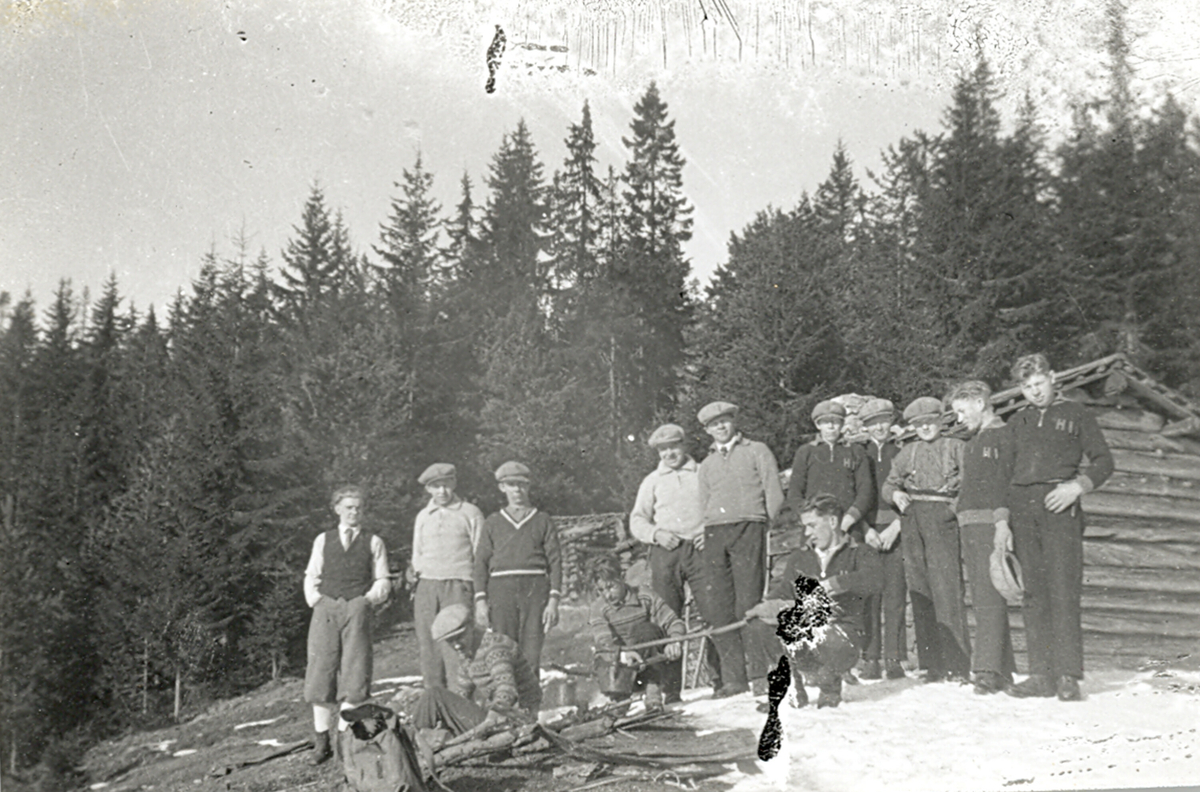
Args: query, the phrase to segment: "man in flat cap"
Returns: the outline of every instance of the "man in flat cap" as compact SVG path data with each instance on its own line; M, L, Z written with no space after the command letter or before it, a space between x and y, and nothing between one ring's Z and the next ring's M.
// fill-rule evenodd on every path
M683 616L686 583L698 601L702 595L703 566L700 549L704 528L699 492L698 466L686 450L684 428L674 424L663 424L651 434L648 443L659 455L660 465L641 482L630 518L630 531L635 538L651 546L649 556L652 589L677 615ZM680 661L671 661L660 670L666 703L678 701L682 684Z
M509 637L491 630L483 631L472 623L467 605L455 604L440 610L431 626L431 633L436 641L458 657L456 674L450 678L448 688L427 688L413 709L413 723L419 729L444 728L453 735L462 734L487 720L514 719L526 722L536 718L542 695L536 672L521 654L515 642Z
M418 479L429 495L429 503L418 514L415 520L411 560L406 577L416 585L413 604L415 629L418 643L422 676L426 687L444 687L456 671L457 657L455 653L441 651L430 634L430 626L439 611L452 604L470 605L473 600L474 549L484 521L480 509L456 495L456 467L448 463L436 463L425 469Z
M817 404L812 413L812 419L818 431L816 439L799 446L794 457L784 508L797 519L799 507L810 498L822 493L835 495L843 512L840 528L844 533L851 534L852 530L874 505L875 495L868 459L860 446L841 442L841 431L845 421L846 413L844 406L832 400L826 400ZM864 532L860 530L855 535L861 542Z
M901 661L907 660L907 644L905 606L907 595L901 538L901 521L891 503L882 498L882 489L900 447L894 440L891 429L895 418L895 408L890 400L875 398L867 401L860 410L859 416L868 435L865 452L869 462L877 495L875 507L865 521L872 528L866 532L866 542L878 550L883 575L882 594L869 594L865 600L863 666L861 676L866 679L877 679L885 674L890 679L903 678L905 674ZM885 668L880 669L881 655Z
M775 457L765 444L745 438L736 428L737 405L719 401L708 404L699 411L698 419L713 440L711 451L699 466L698 475L704 526L702 543L706 594L698 599L706 621L716 628L739 621L764 595L766 579L767 526L780 511L784 498ZM721 667L721 685L714 691L714 697L722 698L750 691L741 629L714 636Z
M514 639L536 674L540 667L540 658L545 632L557 624L562 582L561 549L557 531L550 516L533 507L530 500L530 469L518 461L508 461L494 471L498 486L507 499L507 505L484 521L476 551L474 573L476 622Z
M904 411L904 419L913 426L919 439L904 446L896 457L883 488L884 499L893 503L902 514L902 532L906 577L912 603L919 664L928 670L924 681L967 681L970 667L969 648L960 557L960 540L954 506L960 489L964 442L940 435L943 405L939 398L923 397L914 400Z
M945 400L971 435L965 446L960 494L956 504L964 563L971 592L971 608L975 618L975 632L971 663L976 692L982 694L997 693L1012 684L1015 666L1008 619L1008 604L991 582L991 557L997 539L1010 550L1009 510L1006 501L1013 460L1012 434L992 409L990 385L978 380L957 384Z

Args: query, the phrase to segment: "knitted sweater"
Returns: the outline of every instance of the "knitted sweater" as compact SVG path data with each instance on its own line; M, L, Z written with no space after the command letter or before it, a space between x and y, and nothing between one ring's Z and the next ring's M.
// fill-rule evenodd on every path
M473 580L474 550L483 521L483 515L475 505L458 498L446 506L439 506L431 502L419 512L415 520L413 539L412 568L423 578L434 580L458 580L469 581Z
M590 608L588 624L592 634L593 644L599 651L634 643L632 632L635 625L650 622L660 626L666 636L680 636L686 633L685 624L665 602L654 593L627 586L625 596L621 603L611 604L601 598L596 600Z
M727 452L715 446L699 466L699 488L705 526L742 522L768 522L774 519L784 500L775 456L765 444L737 435Z
M1015 449L1012 483L1016 485L1042 484L1078 480L1086 492L1102 485L1113 472L1114 466L1112 454L1094 418L1082 405L1058 397L1044 411L1028 405L1010 418L1008 425L1012 430ZM1085 454L1090 463L1085 472L1080 465Z
M654 532L663 530L685 541L690 541L703 531L704 524L699 491L698 464L689 458L678 471L662 463L644 479L639 488L633 509L630 515L630 531L635 538L648 544L654 543Z
M871 477L870 464L861 447L841 444L831 445L818 439L800 446L794 457L786 500L786 508L793 517L798 517L798 512L805 499L823 493L834 495L845 513L851 515L856 522L870 512L875 500L874 484Z
M511 708L515 706L535 715L538 711L542 694L537 676L526 659L521 655L517 644L510 637L490 630L484 633L471 662L460 664L456 678L450 687L452 691L469 699L476 697L487 708Z
M992 421L982 427L977 434L966 442L963 454L961 488L956 506L957 518L960 525L989 524L1008 520L1009 510L1006 504L1006 493L1010 482L1013 458L1012 432L999 417L993 416Z
M485 598L489 577L522 575L549 575L551 595L561 595L562 577L561 550L557 531L550 517L534 509L519 522L512 519L505 509L487 517L483 524L475 554L474 575L475 598Z

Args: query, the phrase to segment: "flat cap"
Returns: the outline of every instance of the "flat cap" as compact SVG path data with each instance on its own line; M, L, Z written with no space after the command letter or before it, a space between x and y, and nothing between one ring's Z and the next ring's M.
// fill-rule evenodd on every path
M697 417L702 426L706 426L716 419L727 415L736 416L739 410L738 405L723 401L716 401L708 404L699 410Z
M650 436L647 442L651 447L675 443L680 443L684 441L686 436L683 428L675 424L668 423L658 427Z
M1023 578L1021 568L1016 556L1011 552L1001 550L997 548L990 557L990 578L994 588L1011 605L1021 605L1023 600Z
M846 417L846 408L841 404L831 400L825 400L817 404L812 413L812 419L815 424L823 419L834 418L840 421L844 421Z
M878 398L872 398L863 404L859 412L859 417L864 425L882 418L893 419L895 415L895 409L894 405L890 400Z
M461 632L466 628L470 615L469 607L463 604L457 603L448 606L440 610L433 621L430 628L433 640L442 640L453 636Z
M508 461L499 466L495 472L495 477L498 482L515 481L529 483L531 474L530 469L525 465L516 461Z
M456 469L453 464L445 463L435 463L426 468L421 474L418 479L419 483L424 486L440 480L456 478Z
M904 411L903 416L906 421L910 423L924 419L940 419L943 413L943 405L940 399L933 397L919 397L909 404Z

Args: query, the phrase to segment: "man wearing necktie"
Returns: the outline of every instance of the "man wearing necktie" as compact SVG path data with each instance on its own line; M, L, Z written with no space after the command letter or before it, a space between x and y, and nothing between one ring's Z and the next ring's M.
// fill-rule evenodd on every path
M390 586L386 549L381 538L359 528L364 493L358 486L338 488L331 500L333 509L339 518L339 527L316 536L304 580L305 597L313 612L308 635L305 699L313 705L315 738L312 764L321 764L332 756L330 728L337 701L344 710L355 707L368 701L372 669L371 606L386 602Z

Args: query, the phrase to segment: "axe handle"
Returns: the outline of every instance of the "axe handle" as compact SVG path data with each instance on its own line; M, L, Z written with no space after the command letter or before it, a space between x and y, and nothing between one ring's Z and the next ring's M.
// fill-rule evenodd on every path
M726 633L744 627L748 622L744 619L724 626L678 636L670 637L627 646L615 647L620 651L632 651L700 638Z

